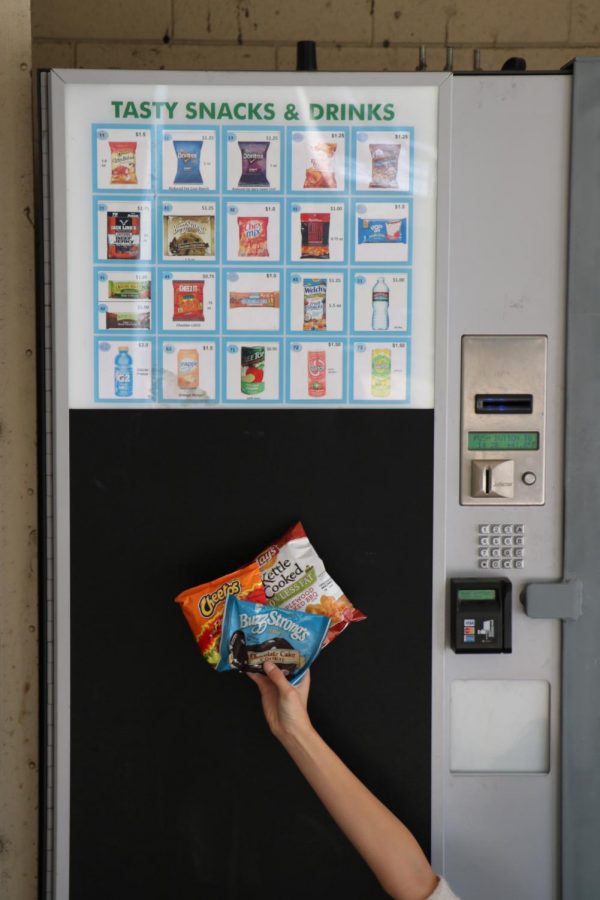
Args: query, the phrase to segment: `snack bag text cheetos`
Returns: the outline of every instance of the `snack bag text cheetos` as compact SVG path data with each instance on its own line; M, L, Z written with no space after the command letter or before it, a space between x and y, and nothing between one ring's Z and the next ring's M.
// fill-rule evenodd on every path
M266 596L263 588L260 571L257 562L253 563L215 580L183 591L174 599L180 605L202 653L210 666L216 667L220 659L220 645L224 610L227 597L232 596L255 603L266 604Z

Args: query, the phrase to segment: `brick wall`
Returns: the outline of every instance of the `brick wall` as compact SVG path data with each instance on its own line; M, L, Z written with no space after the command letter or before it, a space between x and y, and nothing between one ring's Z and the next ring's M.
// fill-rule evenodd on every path
M317 41L320 70L414 70L418 65L418 46L426 45L428 69L441 70L446 62L446 47L453 47L454 69L473 69L474 49L480 49L481 68L495 71L510 56L525 56L529 69L558 68L576 55L600 55L600 2L596 0L302 0L105 0L98 5L78 0L32 0L33 59L35 67L76 67L91 68L287 70L295 68L295 41L308 38Z

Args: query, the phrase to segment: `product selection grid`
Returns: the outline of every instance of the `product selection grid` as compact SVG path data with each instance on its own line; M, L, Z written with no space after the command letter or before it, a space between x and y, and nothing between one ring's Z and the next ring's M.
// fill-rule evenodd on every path
M94 297L94 402L101 404L283 404L388 405L409 403L412 302L414 127L381 125L332 127L215 125L211 127L93 123L91 131Z

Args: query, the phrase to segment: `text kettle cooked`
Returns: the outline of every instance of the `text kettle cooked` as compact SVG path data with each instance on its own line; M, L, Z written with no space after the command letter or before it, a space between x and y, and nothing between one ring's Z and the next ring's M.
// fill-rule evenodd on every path
M285 609L269 607L239 599L232 595L227 598L223 623L218 671L236 670L242 672L262 673L265 661L272 662L280 668L293 685L301 680L324 644L330 621L327 617Z
M272 544L256 557L261 572L267 603L272 606L303 611L307 613L328 616L331 622L323 645L328 644L352 622L364 620L366 616L352 605L342 590L326 571L323 562L310 542L302 525L299 521L277 541Z

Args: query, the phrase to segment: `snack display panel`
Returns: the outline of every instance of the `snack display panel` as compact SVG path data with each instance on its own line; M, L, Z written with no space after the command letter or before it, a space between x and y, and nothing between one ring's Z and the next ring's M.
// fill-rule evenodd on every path
M119 90L133 99L115 100L100 86L92 103L76 101L78 125L72 127L74 162L68 175L83 202L69 210L70 245L77 248L77 270L81 286L93 278L93 307L88 318L77 308L76 289L69 293L73 334L79 333L81 351L71 380L74 405L154 405L192 398L190 392L175 397L171 358L164 348L176 342L169 337L213 337L214 379L208 391L193 398L198 405L265 404L345 407L378 405L428 407L433 397L433 315L435 276L437 90L388 84L375 101L370 87L275 87L254 92L241 85L205 85L200 101L191 85L180 84L162 88L160 102L141 98L142 87L124 86ZM101 339L123 334L147 338L150 388L114 394L110 389ZM279 337L277 377L253 393L229 374L231 346L254 346L256 335ZM405 369L394 363L390 390L376 395L360 387L365 377L355 345L375 332L393 360L399 355L393 339L402 335L412 347ZM326 388L306 389L304 339L320 335L339 346L339 362L328 354ZM92 225L91 258L85 235Z

